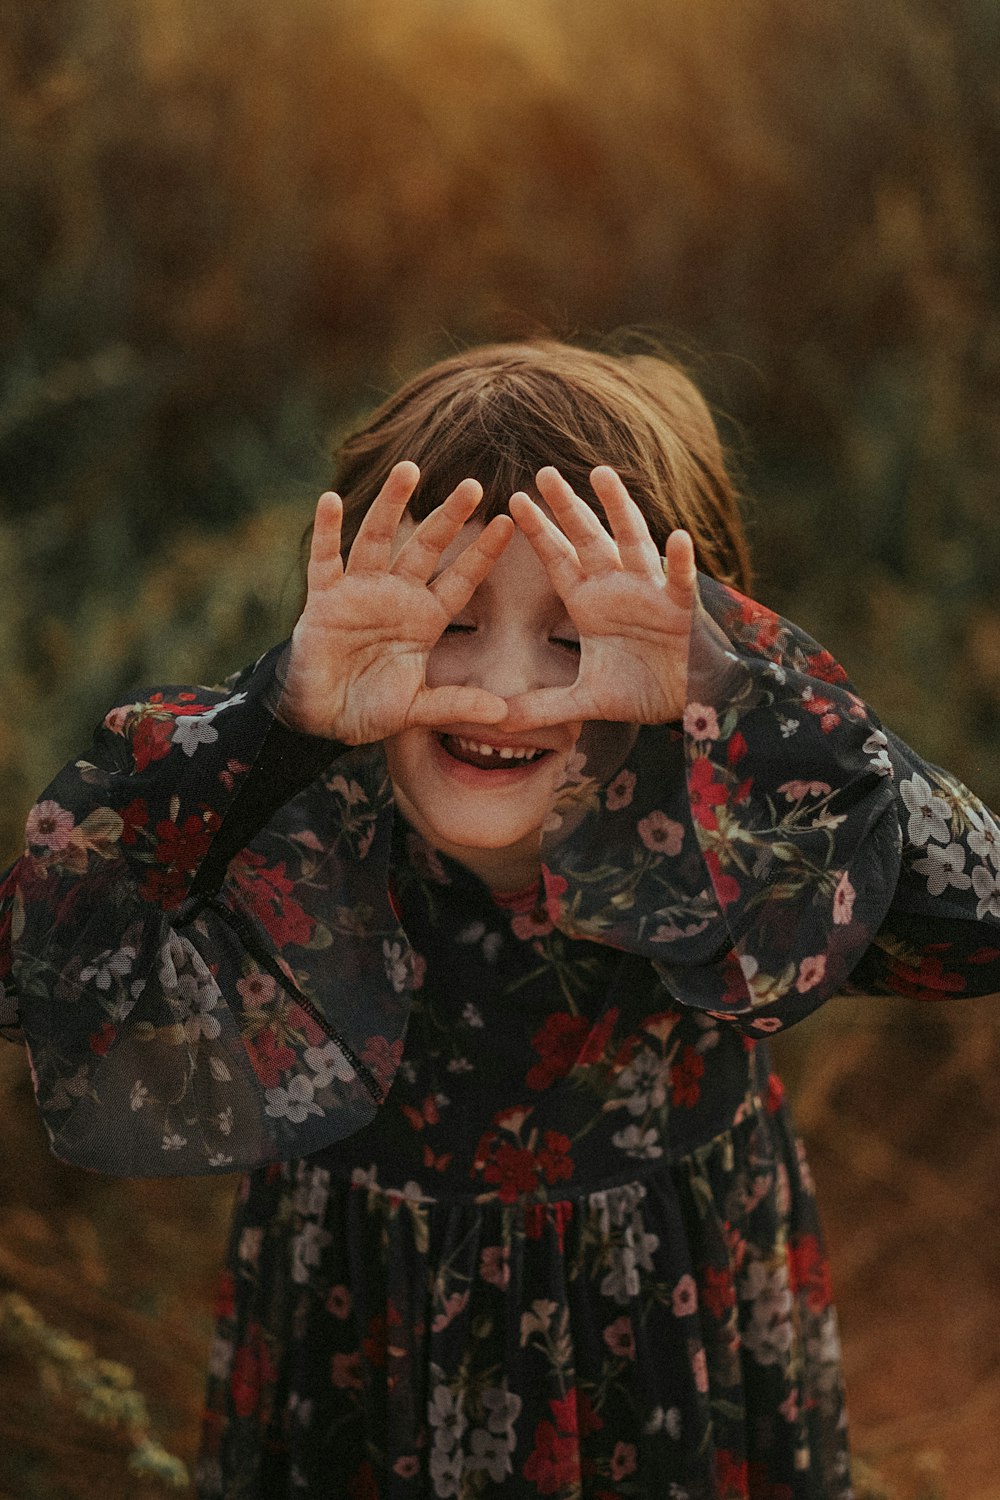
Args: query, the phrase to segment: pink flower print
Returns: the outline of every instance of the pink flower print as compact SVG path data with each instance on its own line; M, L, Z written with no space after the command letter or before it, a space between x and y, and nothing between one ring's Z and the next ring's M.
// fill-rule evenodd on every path
M263 972L254 972L237 981L236 989L250 1009L261 1009L274 1000L277 984L273 976Z
M651 851L664 853L672 857L679 853L683 844L684 830L682 825L659 810L654 810L638 823L637 830L642 843Z
M541 870L545 894L545 906L553 922L557 922L560 912L560 898L568 888L568 881L563 877L556 874L543 864Z
M435 1333L443 1331L464 1309L468 1302L470 1296L468 1289L460 1293L453 1293L445 1299L442 1311L434 1317L430 1330Z
M823 953L804 958L800 963L795 988L800 993L806 993L820 983L825 975L826 957Z
M512 930L517 938L524 941L550 934L554 929L554 924L547 912L533 909L528 911L518 913L512 918L511 925Z
M836 925L846 925L851 922L856 892L845 870L841 875L834 893L833 902L833 920Z
M635 1445L621 1441L620 1440L616 1445L611 1456L610 1465L611 1478L616 1482L635 1472L637 1465L637 1457Z
M482 1250L480 1260L480 1276L486 1282L503 1290L510 1284L509 1246L488 1246Z
M700 1394L707 1394L709 1387L709 1381L705 1348L698 1348L692 1353L691 1362L695 1385L697 1390Z
M402 1455L394 1461L393 1472L400 1477L406 1479L418 1477L419 1472L419 1461L416 1455Z
M715 709L709 706L691 702L686 708L683 718L685 732L695 740L715 740L719 738L720 730Z
M634 1360L636 1353L636 1349L632 1324L628 1315L623 1315L605 1328L603 1335L604 1340L611 1352L621 1358Z
M326 1310L341 1321L349 1317L352 1306L352 1299L350 1291L345 1285L340 1284L331 1288L326 1298Z
M31 845L39 845L57 852L66 848L70 841L75 825L72 814L54 801L46 800L33 807L27 819L26 834L27 842Z
M679 1280L672 1293L672 1310L675 1317L682 1317L691 1315L696 1312L698 1303L697 1290L694 1278L689 1274L685 1274Z
M832 787L821 781L792 780L779 786L777 790L784 795L787 801L796 802L808 797L820 797L829 795Z
M632 803L636 781L635 773L626 769L622 769L607 787L605 795L605 803L607 810L612 812L620 810Z

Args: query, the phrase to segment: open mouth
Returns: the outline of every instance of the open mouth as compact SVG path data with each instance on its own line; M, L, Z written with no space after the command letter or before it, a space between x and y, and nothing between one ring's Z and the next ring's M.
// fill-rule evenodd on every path
M550 749L526 746L497 746L450 734L440 734L438 740L446 754L454 760L478 769L488 771L510 771L524 769L535 764L553 753Z

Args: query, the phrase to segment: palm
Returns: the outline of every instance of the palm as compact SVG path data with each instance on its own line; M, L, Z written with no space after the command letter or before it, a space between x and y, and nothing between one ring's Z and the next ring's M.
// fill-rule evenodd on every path
M686 532L673 533L667 546L666 570L640 511L611 469L595 469L592 481L612 525L611 536L553 468L538 475L538 488L559 524L555 525L525 494L512 498L513 517L533 546L580 635L581 659L577 680L571 687L536 691L511 702L508 727L590 718L652 724L680 717L686 699L688 643L696 595L693 550Z
M307 602L294 631L280 713L294 728L355 744L384 739L414 724L455 721L495 723L506 713L505 701L478 689L426 687L425 676L428 655L455 612L463 607L510 539L513 529L507 518L495 518L454 562L429 581L443 553L477 506L482 491L474 481L466 481L398 547L398 526L419 476L414 464L400 464L394 470L363 520L345 569L340 553L341 505L338 496L323 496L318 507L309 567Z

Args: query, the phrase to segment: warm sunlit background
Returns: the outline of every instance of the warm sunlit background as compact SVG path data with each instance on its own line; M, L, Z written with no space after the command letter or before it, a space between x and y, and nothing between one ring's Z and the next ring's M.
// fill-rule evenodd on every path
M0 32L0 695L0 854L14 856L29 803L118 692L144 681L216 680L287 631L297 594L297 546L337 431L416 368L466 342L538 331L585 336L639 324L675 347L720 411L747 490L761 596L825 640L893 728L1000 805L1000 264L1000 5L980 0L278 0L7 0ZM841 1001L786 1040L783 1055L826 1204L864 1493L902 1500L996 1500L1000 1495L1000 1012L991 1001L939 1006ZM0 1185L0 1500L85 1500L167 1493L125 1466L140 1433L101 1427L72 1407L131 1400L69 1337L130 1369L166 1450L191 1462L216 1269L233 1182L116 1183L59 1167L45 1152L20 1052L0 1055L4 1132Z

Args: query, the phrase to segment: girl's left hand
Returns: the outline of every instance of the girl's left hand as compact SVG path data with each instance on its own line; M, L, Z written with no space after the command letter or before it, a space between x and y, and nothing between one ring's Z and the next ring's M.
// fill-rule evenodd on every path
M687 531L675 530L668 538L664 558L659 553L643 516L614 469L602 465L591 473L591 484L609 519L611 535L554 467L543 468L536 477L538 490L558 525L523 491L512 496L509 511L533 547L580 636L581 656L577 679L571 686L533 690L510 699L504 731L578 720L605 720L648 724L680 719L686 703L688 642L697 595L693 544Z

